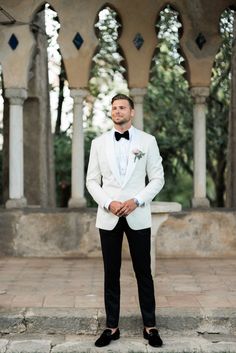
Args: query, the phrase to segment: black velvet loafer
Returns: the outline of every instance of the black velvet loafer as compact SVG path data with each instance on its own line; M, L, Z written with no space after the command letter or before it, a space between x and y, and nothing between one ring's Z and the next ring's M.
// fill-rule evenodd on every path
M163 342L159 334L157 329L153 328L154 329L150 329L148 333L145 328L143 332L143 337L148 340L149 345L153 346L154 347L161 347L163 344Z
M103 347L109 345L112 340L116 340L120 338L120 332L118 328L112 335L112 330L108 329L105 329L101 335L95 342L95 346L99 347Z

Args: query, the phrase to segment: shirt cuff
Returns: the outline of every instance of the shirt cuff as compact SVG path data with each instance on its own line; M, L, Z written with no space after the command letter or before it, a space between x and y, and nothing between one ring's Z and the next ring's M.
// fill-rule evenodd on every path
M139 203L139 207L141 207L145 205L145 202L139 197L135 196L135 198L138 202Z
M106 200L106 202L103 207L104 207L106 211L109 211L109 206L112 201L110 198L107 202Z

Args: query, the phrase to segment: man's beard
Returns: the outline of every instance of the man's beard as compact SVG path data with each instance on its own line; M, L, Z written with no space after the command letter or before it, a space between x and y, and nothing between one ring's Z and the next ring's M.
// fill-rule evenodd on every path
M129 119L125 119L121 120L118 121L114 120L112 121L117 125L123 125L129 122L131 120Z

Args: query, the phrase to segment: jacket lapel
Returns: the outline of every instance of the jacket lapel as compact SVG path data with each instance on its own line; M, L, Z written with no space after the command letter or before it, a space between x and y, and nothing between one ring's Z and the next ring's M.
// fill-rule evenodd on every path
M126 174L122 185L123 188L130 178L135 168L137 160L135 161L134 162L135 156L133 152L134 149L138 149L140 148L139 143L139 132L137 129L133 128L132 138L130 146L129 154L128 163Z
M117 164L115 152L114 147L114 141L113 136L114 132L115 131L111 130L107 133L106 138L106 143L104 147L105 147L106 151L105 151L107 155L107 159L109 163L110 168L118 183L121 184L121 183L118 166ZM101 152L101 153L105 153L103 151L103 146Z

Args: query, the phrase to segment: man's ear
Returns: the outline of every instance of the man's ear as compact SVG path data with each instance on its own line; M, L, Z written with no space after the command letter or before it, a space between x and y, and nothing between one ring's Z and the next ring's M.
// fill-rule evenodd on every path
M134 117L135 113L135 110L133 109L131 109L131 117Z

